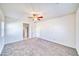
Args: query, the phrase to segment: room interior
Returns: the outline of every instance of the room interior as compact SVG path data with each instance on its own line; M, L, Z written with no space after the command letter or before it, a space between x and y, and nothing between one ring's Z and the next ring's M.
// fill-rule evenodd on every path
M15 56L19 55L24 56L47 56L45 55L52 56L78 56L79 54L79 42L78 44L79 40L79 4L77 3L0 3L0 55L2 56L6 55L5 56L9 55L8 56L12 55L12 56L16 55Z

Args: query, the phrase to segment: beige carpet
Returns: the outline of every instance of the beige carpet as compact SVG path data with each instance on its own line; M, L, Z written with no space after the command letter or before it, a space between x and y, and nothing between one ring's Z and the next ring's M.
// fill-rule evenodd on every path
M56 43L47 41L42 39L36 38L32 38L34 39L29 39L18 42L13 43L5 45L4 49L3 50L1 55L4 56L77 56L78 55L76 49L64 46Z

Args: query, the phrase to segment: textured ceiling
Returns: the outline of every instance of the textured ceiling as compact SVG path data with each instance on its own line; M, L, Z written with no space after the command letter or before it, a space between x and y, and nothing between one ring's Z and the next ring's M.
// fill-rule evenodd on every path
M31 16L31 13L34 12L38 12L44 16L44 19L56 17L64 15L75 12L79 6L79 4L75 3L76 4L72 3L73 4L69 3L2 3L1 5L0 3L0 7L1 7L3 11L5 16L7 17L11 17L17 19L25 19L29 16Z

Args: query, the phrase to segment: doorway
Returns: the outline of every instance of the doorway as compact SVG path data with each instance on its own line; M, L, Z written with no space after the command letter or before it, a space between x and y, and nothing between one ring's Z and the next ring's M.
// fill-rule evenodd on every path
M29 38L29 24L25 23L23 23L23 39L25 39Z

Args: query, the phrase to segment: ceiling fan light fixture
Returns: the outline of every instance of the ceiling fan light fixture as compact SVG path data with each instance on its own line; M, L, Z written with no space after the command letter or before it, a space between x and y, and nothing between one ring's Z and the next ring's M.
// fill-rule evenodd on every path
M38 12L32 12L32 16L28 18L32 18L34 22L36 22L42 20L43 16Z

